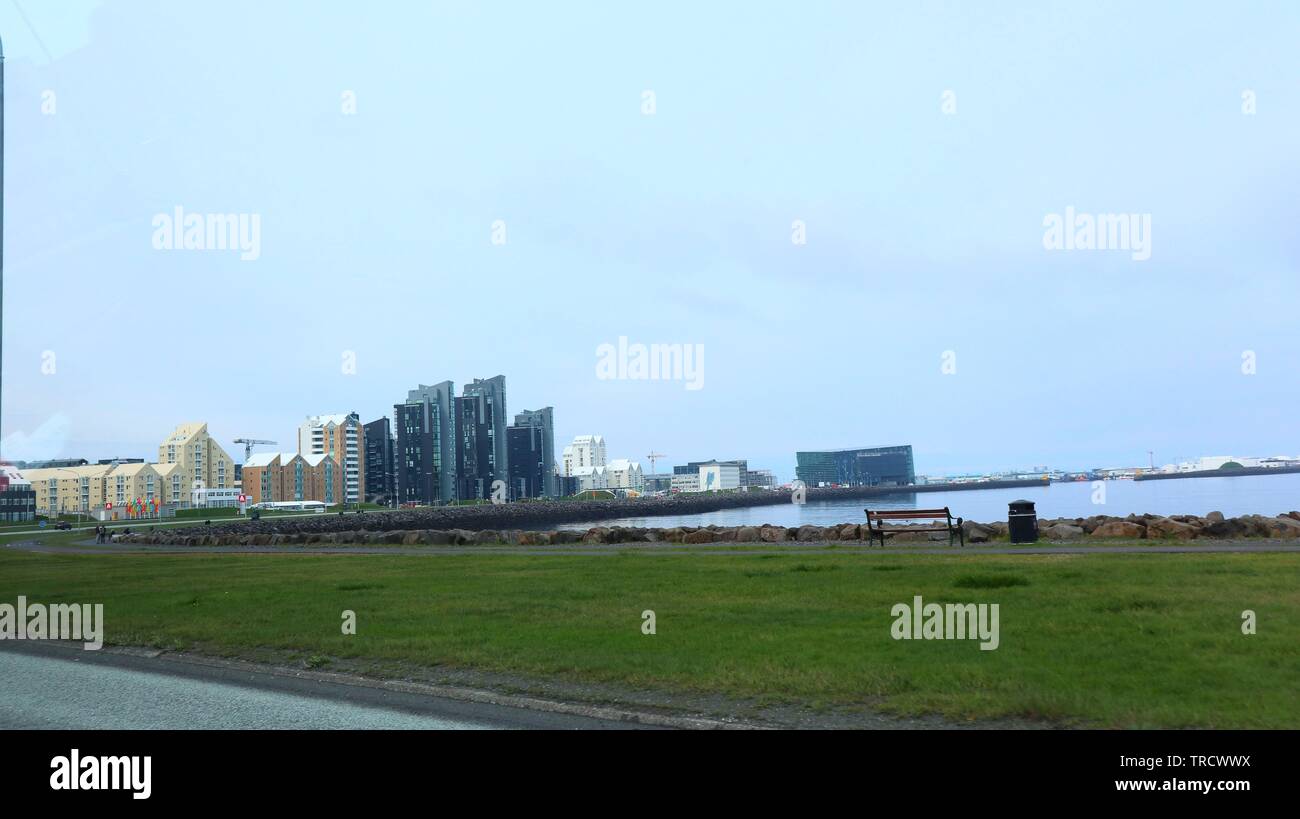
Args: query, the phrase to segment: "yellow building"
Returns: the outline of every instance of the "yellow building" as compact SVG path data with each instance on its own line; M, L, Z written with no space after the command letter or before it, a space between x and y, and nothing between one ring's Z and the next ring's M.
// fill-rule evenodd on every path
M159 447L158 465L175 464L179 466L181 481L187 492L197 487L220 489L234 488L235 482L234 461L216 441L209 436L206 423L188 423L177 426L171 435Z
M24 470L23 474L31 483L36 495L37 514L52 515L63 513L89 512L104 504L104 478L114 467L110 465L88 465L84 466Z

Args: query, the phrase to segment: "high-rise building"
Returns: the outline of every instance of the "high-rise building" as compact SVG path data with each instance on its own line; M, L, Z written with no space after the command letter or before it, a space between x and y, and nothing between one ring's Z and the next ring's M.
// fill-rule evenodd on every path
M552 406L536 410L525 410L515 415L514 425L507 429L507 434L511 497L554 497L558 495L558 482L555 468L553 410Z
M606 465L606 446L603 437L598 435L582 435L574 438L572 443L564 448L562 455L561 475L570 476L577 474L575 470L586 467L602 467Z
M385 504L396 498L396 468L395 455L396 445L390 421L386 416L364 425L363 432L364 454L364 472L365 500Z
M186 423L176 427L173 432L159 447L158 464L179 464L181 483L186 483L185 492L195 488L233 488L235 475L233 459L208 434L206 423Z
M797 452L796 476L808 486L836 485L845 486L908 485L915 483L912 447L907 445L889 447Z
M409 391L406 401L394 406L394 421L397 439L396 466L398 496L401 503L435 504L454 501L457 496L456 466L457 462L457 426L455 411L454 384L448 380L431 386L421 384L417 389Z
M500 375L488 379L475 379L464 387L462 397L456 400L457 444L457 474L460 499L488 498L495 480L509 481L505 376Z
M363 468L364 446L364 430L356 412L345 414L337 414L310 416L298 428L298 453L304 455L328 455L334 458L343 466L343 502L350 504L359 503L366 497Z

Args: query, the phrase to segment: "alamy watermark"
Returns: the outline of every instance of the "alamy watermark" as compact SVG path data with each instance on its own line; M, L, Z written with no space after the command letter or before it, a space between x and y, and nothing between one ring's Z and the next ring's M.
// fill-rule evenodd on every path
M891 608L891 615L896 619L891 628L891 636L896 640L980 640L980 650L996 650L1000 643L999 604L924 604L921 595L915 595L911 606L905 603L898 603Z
M605 343L596 348L596 377L601 380L661 380L684 381L686 390L698 390L703 387L704 371L704 350L702 344L629 344L627 336L619 336L617 345Z
M238 250L242 261L256 261L260 256L260 214L239 213L213 214L187 213L178 204L171 213L157 213L152 220L153 233L152 245L155 250Z
M103 644L103 604L52 604L28 603L26 596L18 596L16 606L8 603L0 604L0 639L33 640L53 639L82 641L84 650L99 650Z
M1151 213L1106 213L1100 214L1078 213L1069 205L1063 214L1047 213L1043 221L1044 233L1042 243L1046 250L1113 250L1130 251L1133 261L1145 261L1151 257Z

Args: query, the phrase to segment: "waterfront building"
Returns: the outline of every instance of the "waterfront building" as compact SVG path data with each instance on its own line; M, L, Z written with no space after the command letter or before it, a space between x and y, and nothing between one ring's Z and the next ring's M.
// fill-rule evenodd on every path
M417 389L409 391L406 402L394 405L394 419L397 440L396 461L397 490L400 502L425 505L453 502L457 496L456 466L457 462L457 425L455 415L454 385L450 380L429 386L421 384Z
M31 482L17 468L0 464L0 522L15 522L34 521L36 514L36 494Z
M493 483L497 480L509 482L505 376L499 375L488 379L476 379L464 386L462 397L456 400L457 460L457 473L460 499L484 499L489 497Z
M740 489L741 484L741 477L742 473L739 466L733 463L714 462L700 465L698 472L699 491L724 491Z
M699 472L691 473L680 473L675 470L671 480L671 486L670 491L673 493L691 493L700 491L700 479Z
M669 493L672 489L672 485L673 473L650 473L643 475L643 491L646 493Z
M317 501L330 505L344 503L346 485L345 472L335 455L286 453L254 453L243 465L244 482L243 491L249 505L268 502Z
M554 447L554 431L553 408L548 406L538 410L525 410L515 415L514 424L507 432L509 465L512 487L526 487L529 494L517 495L521 497L556 497L558 493ZM524 459L524 464L516 465L516 447ZM525 433L519 430L532 430Z
M607 488L631 490L638 492L643 491L643 480L642 469L639 463L628 459L615 459L605 466Z
M909 444L900 446L796 452L796 476L808 486L845 486L912 485L915 480L912 448Z
M575 470L586 467L606 466L606 446L604 438L599 435L582 435L574 438L572 443L565 447L562 454L561 470L560 474L568 476L577 474Z
M363 484L365 488L365 501L387 504L396 498L396 465L395 458L396 444L390 421L386 416L364 425L362 439L364 449L363 468Z
M776 489L776 480L772 470L761 469L759 470L747 470L742 480L742 486L752 489Z
M179 464L183 483L189 483L187 489L197 486L216 488L233 488L235 478L234 461L216 441L209 436L206 423L186 423L177 426L169 437L160 444L158 464Z
M329 455L342 464L344 479L344 502L351 504L362 502L366 495L363 466L364 450L364 430L357 413L309 416L298 428L298 453L304 455Z

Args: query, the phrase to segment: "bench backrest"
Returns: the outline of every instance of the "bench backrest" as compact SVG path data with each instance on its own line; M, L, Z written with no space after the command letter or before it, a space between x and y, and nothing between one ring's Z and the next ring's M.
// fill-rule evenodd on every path
M905 520L928 519L951 519L949 508L945 507L940 509L892 510L873 511L869 509L865 510L868 520Z

